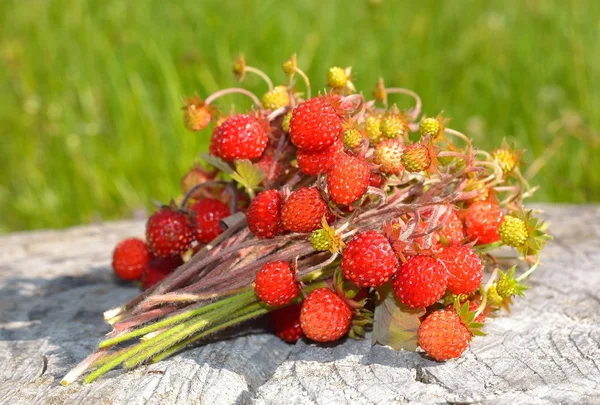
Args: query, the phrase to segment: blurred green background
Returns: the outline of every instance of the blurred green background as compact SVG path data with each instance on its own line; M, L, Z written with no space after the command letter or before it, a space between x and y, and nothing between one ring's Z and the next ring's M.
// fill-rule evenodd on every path
M354 66L357 87L370 93L379 75L384 75L387 84L412 88L423 96L425 114L433 115L443 109L454 127L468 133L480 147L490 148L511 136L526 150L526 161L538 159L532 183L543 186L535 199L542 201L585 202L600 201L600 40L600 1L533 1L487 2L474 0L446 1L244 1L2 0L0 8L0 232L46 227L58 227L131 216L136 209L150 206L153 199L164 201L179 192L179 178L206 147L210 131L197 134L185 131L181 117L182 96L197 92L203 96L235 82L230 73L232 59L243 51L249 64L262 68L278 82L285 80L279 65L295 51L317 90L324 87L326 69L333 65ZM251 77L244 85L261 94L265 85ZM232 102L243 103L240 99L228 98L225 108Z

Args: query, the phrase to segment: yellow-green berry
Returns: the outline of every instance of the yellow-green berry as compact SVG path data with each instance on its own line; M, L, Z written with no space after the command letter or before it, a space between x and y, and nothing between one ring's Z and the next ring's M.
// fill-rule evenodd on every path
M327 77L327 82L330 87L335 88L341 88L345 87L348 81L348 77L346 73L345 69L338 67L332 67L328 70Z
M426 170L430 167L431 163L431 159L428 148L425 145L418 143L407 146L402 156L401 161L406 170L413 173L418 173Z
M513 170L517 163L517 156L512 151L508 149L503 148L501 149L496 149L493 153L493 157L497 162L502 169L502 170L505 175L509 173Z
M430 117L424 119L420 122L419 129L421 136L425 136L436 137L439 135L441 127L440 122L435 118Z
M523 246L527 240L528 236L528 231L525 222L521 219L510 215L506 215L502 224L499 229L499 234L502 242L507 245L518 248Z
M262 99L263 105L266 109L274 110L282 107L286 107L290 105L290 100L288 92L286 86L281 85L275 87L266 93L265 94Z
M362 134L358 129L354 128L350 128L343 131L343 141L345 146L350 149L353 149L359 146L362 142Z
M487 299L489 304L496 306L500 305L503 301L503 297L500 296L497 291L497 287L496 283L494 283L488 288L487 293Z
M377 117L373 116L369 116L366 120L365 127L366 133L370 143L374 145L378 144L381 140L382 136L380 128L381 124L381 120Z
M311 246L317 251L326 251L330 250L331 240L329 233L326 229L321 228L317 230L313 231L309 239Z
M402 157L404 146L397 140L384 140L375 147L374 154L374 162L379 165L382 172L388 174L398 175L402 173L404 169L402 162Z
M393 139L400 138L406 135L408 131L407 124L400 116L396 115L389 115L381 119L380 130L382 137L389 139Z
M281 125L282 130L287 133L288 131L289 133L290 122L292 114L292 111L290 111L284 115Z

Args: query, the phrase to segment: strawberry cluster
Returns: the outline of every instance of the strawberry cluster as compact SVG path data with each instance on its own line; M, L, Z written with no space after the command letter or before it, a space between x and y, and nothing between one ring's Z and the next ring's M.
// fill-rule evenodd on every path
M413 350L412 346L394 341L394 334L385 331L411 324L419 324L413 340L433 359L441 361L461 356L474 335L480 335L485 318L510 305L515 295L523 295L526 280L538 266L540 249L547 238L544 224L523 208L523 200L534 192L520 172L520 154L505 142L491 153L473 148L470 138L447 126L449 120L441 115L423 116L420 98L410 90L386 87L380 78L370 101L356 91L351 80L351 69L331 68L327 75L329 89L311 97L310 83L293 56L282 65L290 84L273 86L270 78L240 57L233 66L240 81L252 73L264 78L269 90L260 98L242 88L225 89L203 100L196 96L185 100L184 123L192 132L202 131L214 122L209 151L182 179L182 196L153 213L147 221L146 242L126 239L115 248L113 265L117 275L126 280L142 279L145 292L129 303L107 313L107 320L116 328L100 346L105 349L142 335L145 356L124 353L110 364L132 367L150 359L157 360L211 333L269 312L275 333L289 343L304 337L317 342L331 342L345 337L362 338L371 329L374 341ZM211 104L218 98L234 92L248 96L256 106L251 111L222 113ZM507 245L519 253L528 270L522 271L515 266L503 269L493 250ZM397 94L414 98L415 106L404 110L388 100ZM295 77L303 78L306 94L298 92ZM108 370L106 364L88 376L89 381Z

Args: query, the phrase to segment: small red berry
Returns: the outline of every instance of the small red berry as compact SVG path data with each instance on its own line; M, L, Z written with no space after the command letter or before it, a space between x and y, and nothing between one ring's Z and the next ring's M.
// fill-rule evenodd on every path
M190 208L195 214L195 221L197 226L195 230L195 237L198 242L203 243L208 243L221 234L223 230L220 225L220 221L224 218L230 215L230 208L222 202L218 200L210 198L204 198L195 202Z
M320 228L323 216L330 222L333 218L326 203L321 197L319 192L316 188L308 187L299 189L291 194L285 201L283 205L281 214L283 227L288 231L305 233L313 231Z
M167 207L163 207L149 218L146 225L146 237L149 246L154 254L158 256L169 256L183 253L190 248L194 237L194 228L191 219L185 214Z
M360 233L353 238L347 245L344 251L341 266L345 278L349 280L358 286L363 287L375 287L383 284L388 281L394 272L398 270L399 265L399 261L390 243L385 236L376 231L372 230Z
M444 294L446 290L448 282L448 274L442 262L432 257L419 255L408 258L407 262L402 264L399 269L394 275L392 279L392 284L394 291L400 302L412 308L418 308L427 307L438 301Z
M283 227L281 219L281 213L283 202L282 198L278 191L273 189L264 191L258 194L251 202L246 214L248 226L251 232L259 238L271 238L283 232Z
M267 145L268 139L268 134L264 124L262 123L254 116L246 114L239 114L225 120L215 131L217 146L219 156L228 161L232 161L236 159L257 159L261 157Z
M277 261L265 264L256 274L255 287L255 294L264 302L273 306L281 306L289 303L298 293L298 289L293 272L289 264L284 261Z
M353 156L347 156L338 160L328 174L327 179L327 188L332 200L339 205L347 206L360 199L365 193L369 186L370 172L368 164L365 161Z
M328 172L332 168L343 149L343 144L339 139L336 142L323 151L311 152L299 149L297 152L296 156L299 168L304 173L308 175L317 175L320 173Z
M496 204L491 202L483 201L472 204L467 210L465 221L466 227L466 232L470 239L476 241L477 245L492 243L500 240L499 230L504 218L504 214L501 208Z
M443 361L460 357L467 348L471 340L472 335L467 326L461 321L460 317L455 310L441 310L434 312L426 318L421 324L417 333L417 340L420 347L431 357L437 361Z
M449 274L448 283L448 290L452 293L457 295L462 294L470 294L476 291L480 286L483 276L483 266L480 258L470 246L452 246L442 250L438 257L444 264Z
M115 274L120 278L124 280L131 281L139 279L150 257L150 252L146 243L139 239L135 238L129 238L118 243L114 251L112 264Z
M320 342L327 342L334 341L346 335L351 325L352 316L352 312L344 300L327 287L323 287L312 291L303 302L300 317L301 328L304 333L309 339Z
M441 229L438 231L438 235L443 237L451 244L458 244L465 238L465 234L464 227L456 211L452 211L449 215Z
M297 148L312 152L325 150L334 143L340 136L343 130L343 126L342 117L338 113L332 104L331 98L326 96L318 96L300 103L293 111L290 123L289 133L291 141Z
M277 336L286 342L290 343L294 343L302 337L303 333L300 324L300 320L301 304L293 304L288 306L277 309L269 313L270 322Z

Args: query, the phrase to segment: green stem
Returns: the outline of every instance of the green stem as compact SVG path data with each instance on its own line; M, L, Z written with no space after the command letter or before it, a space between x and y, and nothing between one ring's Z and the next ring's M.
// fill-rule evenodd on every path
M520 282L530 276L538 267L540 263L540 254L536 255L536 260L532 267L516 279L517 282Z
M165 327L171 325L175 324L202 314L209 311L213 310L236 301L247 296L254 296L254 290L252 289L238 295L232 296L201 307L196 309L184 312L147 326L119 336L101 341L98 348L105 348L131 339Z

